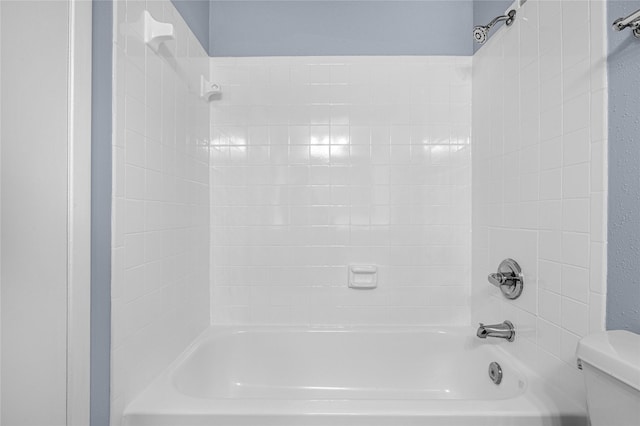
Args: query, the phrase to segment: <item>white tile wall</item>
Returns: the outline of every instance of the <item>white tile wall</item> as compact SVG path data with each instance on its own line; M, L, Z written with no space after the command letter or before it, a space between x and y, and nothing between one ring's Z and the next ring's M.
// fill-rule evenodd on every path
M209 105L198 97L200 75L209 75L208 57L173 6L169 1L130 1L114 1L114 93L112 302L112 391L111 424L119 424L124 407L209 324L209 174L208 161ZM140 33L140 18L145 7L157 20L174 23L177 40L166 43L158 54L143 44Z
M604 1L578 1L530 0L519 10L513 27L499 29L473 59L473 117L472 320L486 322L512 320L518 329L517 343L504 346L558 385L576 395L581 395L583 384L575 365L574 352L579 337L604 328L606 221L606 42ZM522 264L526 280L523 296L514 302L504 299L485 279L504 257L513 257Z
M214 323L354 324L465 324L469 322L470 210L471 57L302 57L294 58L212 58L212 79L222 85L223 96L211 104L211 249L212 319ZM374 290L347 289L347 265L351 263L379 265L379 287Z

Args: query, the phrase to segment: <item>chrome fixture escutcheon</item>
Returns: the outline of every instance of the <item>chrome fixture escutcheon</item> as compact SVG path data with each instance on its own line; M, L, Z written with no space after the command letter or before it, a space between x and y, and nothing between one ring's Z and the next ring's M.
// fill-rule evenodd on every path
M489 366L488 373L490 378L494 384L498 385L500 384L502 380L503 374L500 364L496 362L491 362Z
M488 281L500 289L504 296L509 299L516 299L521 295L523 290L524 278L521 267L519 265L515 260L508 258L501 262L496 273L492 273L488 275Z

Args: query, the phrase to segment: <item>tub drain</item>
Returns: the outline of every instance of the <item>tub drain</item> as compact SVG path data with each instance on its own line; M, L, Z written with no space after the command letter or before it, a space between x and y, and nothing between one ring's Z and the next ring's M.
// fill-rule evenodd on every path
M497 362L491 362L489 366L488 373L490 378L494 384L498 385L501 383L503 375L501 367Z

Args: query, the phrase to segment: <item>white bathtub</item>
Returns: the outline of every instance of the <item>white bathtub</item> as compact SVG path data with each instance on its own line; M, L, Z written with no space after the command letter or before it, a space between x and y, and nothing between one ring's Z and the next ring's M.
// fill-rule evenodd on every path
M454 425L459 426L539 426L544 425L587 426L585 410L545 384L516 360L510 358L501 346L510 343L481 340L475 337L475 330L470 328L338 328L244 327L211 327L125 410L124 424L128 426L185 426L189 425L226 426L348 426ZM488 365L495 360L502 366L503 378L501 385L495 385L488 376Z

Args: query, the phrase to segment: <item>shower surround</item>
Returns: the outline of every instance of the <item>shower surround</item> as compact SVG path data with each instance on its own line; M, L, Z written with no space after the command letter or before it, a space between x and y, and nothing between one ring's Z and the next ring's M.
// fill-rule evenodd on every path
M208 284L209 221L208 160L209 104L199 98L200 75L208 76L208 57L169 0L144 2L132 1L114 1L114 93L112 250L111 423L120 425L123 409L209 325ZM161 45L158 54L143 43L141 17L146 7L155 19L174 24L176 41Z
M583 379L575 365L575 351L578 340L588 333L603 330L606 286L607 148L606 3L601 1L529 1L518 12L514 25L499 29L473 58L473 116L472 301L472 322L500 322L508 318L516 325L518 338L505 348L543 376L573 395L583 394ZM510 302L485 280L488 272L495 272L499 262L510 256L520 263L525 274L524 292L519 299Z
M264 57L260 58L211 58L211 79L223 87L222 97L211 103L211 313L214 324L467 324L469 320L470 214L471 57ZM356 290L347 287L349 264L378 265L378 289Z
M581 377L575 367L574 347L583 334L603 329L606 265L606 42L604 1L528 1L519 9L513 26L497 29L474 57L294 57L208 58L170 2L146 2L154 18L175 24L178 38L156 54L141 42L135 26L145 2L115 2L114 184L112 318L112 424L120 424L123 410L164 369L197 338L210 324L240 329L267 325L326 326L450 326L513 321L517 335L514 343L480 341L467 326L472 343L508 353L542 376L542 388L553 382L571 399L583 401ZM525 285L522 297L509 302L485 279L506 256L516 259L524 269ZM348 265L378 265L377 290L348 289ZM207 103L198 98L200 74L221 85L223 94Z

